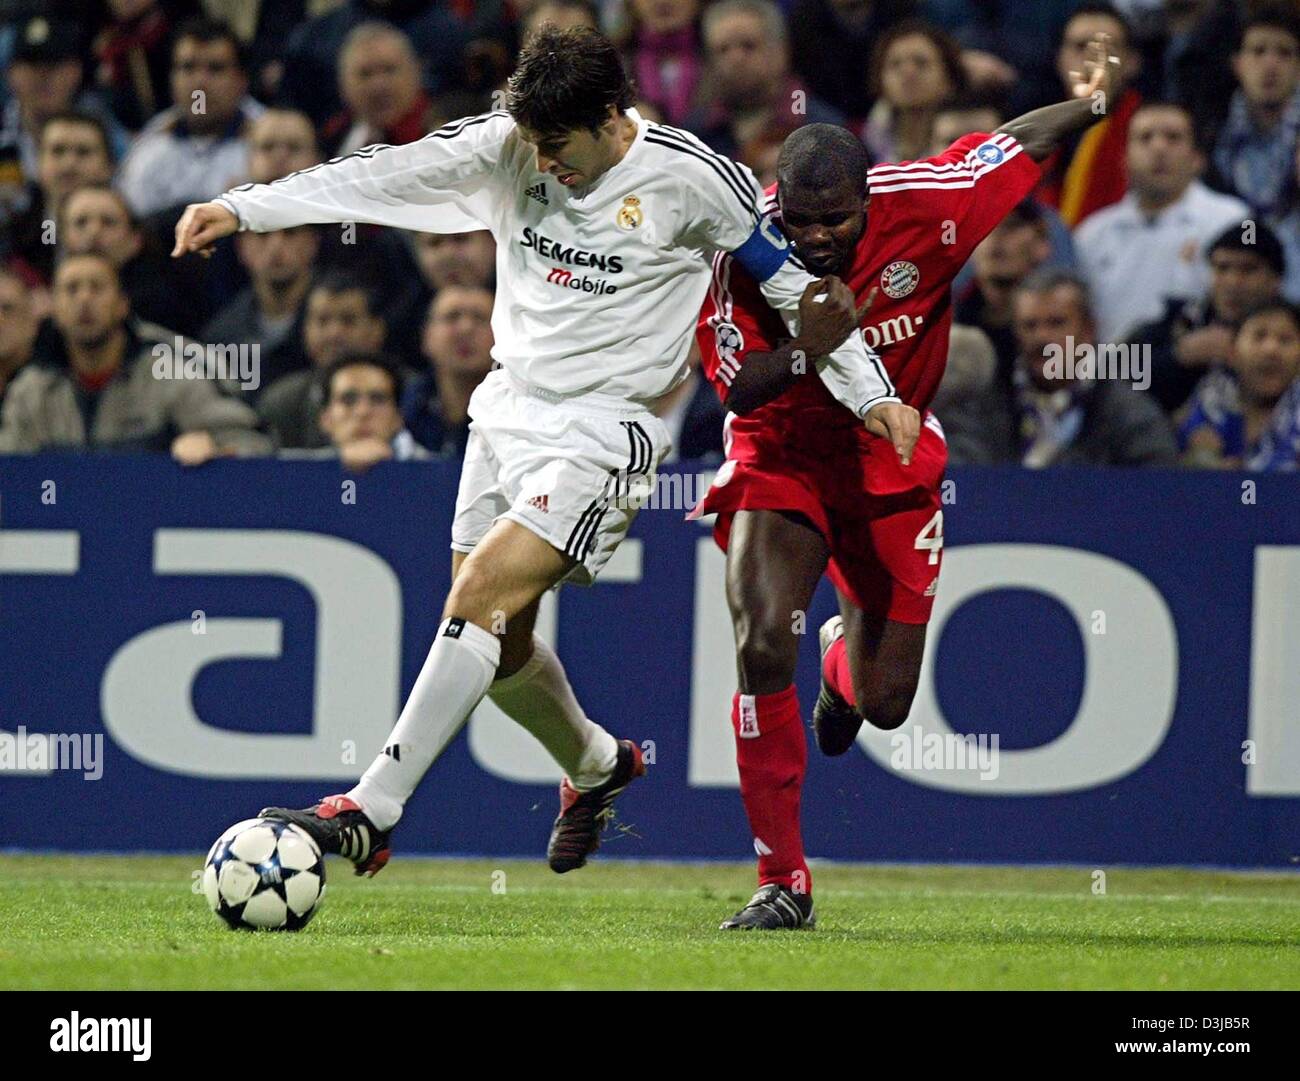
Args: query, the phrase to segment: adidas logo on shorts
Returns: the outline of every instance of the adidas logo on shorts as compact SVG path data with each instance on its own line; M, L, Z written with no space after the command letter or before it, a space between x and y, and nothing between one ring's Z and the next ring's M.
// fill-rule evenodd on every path
M538 182L538 183L526 189L525 194L530 198L545 206L549 206L549 199L546 193L545 182Z
M543 494L532 497L526 501L526 505L534 507L544 513L549 513L549 504L548 495Z

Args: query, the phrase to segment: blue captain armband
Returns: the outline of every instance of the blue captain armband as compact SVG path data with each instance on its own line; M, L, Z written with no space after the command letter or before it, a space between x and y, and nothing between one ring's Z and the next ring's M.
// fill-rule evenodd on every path
M789 243L773 220L769 213L763 217L745 242L732 252L733 257L760 283L769 279L783 266L789 255L790 248Z

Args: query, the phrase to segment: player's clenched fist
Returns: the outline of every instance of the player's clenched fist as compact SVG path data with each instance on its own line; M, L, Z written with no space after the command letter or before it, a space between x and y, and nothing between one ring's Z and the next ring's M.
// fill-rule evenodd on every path
M892 443L903 465L909 465L912 454L920 434L920 415L915 408L900 403L886 402L873 407L865 417L868 430L874 434L887 439Z
M797 345L810 357L820 357L834 352L858 326L860 317L853 293L838 277L829 276L809 283L805 288L799 304L799 332Z
M189 252L198 252L204 255L210 255L215 241L238 231L238 220L234 214L219 204L210 202L188 205L176 226L175 243L172 256L179 257Z

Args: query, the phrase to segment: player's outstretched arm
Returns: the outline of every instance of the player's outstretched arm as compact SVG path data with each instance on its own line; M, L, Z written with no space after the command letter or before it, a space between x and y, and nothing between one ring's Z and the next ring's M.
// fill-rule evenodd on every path
M503 146L515 127L506 113L495 112L453 122L412 143L395 146L373 146L266 184L244 184L223 194L213 201L188 207L178 226L174 255L207 250L216 239L241 229L266 232L310 224L365 223L431 232L459 232L492 227L494 184Z
M1040 108L1009 121L997 129L998 133L1012 135L1035 161L1041 161L1048 157L1065 137L1103 118L1109 110L1118 85L1116 81L1121 59L1111 52L1109 37L1099 33L1089 44L1083 72L1071 72L1074 96L1072 100Z

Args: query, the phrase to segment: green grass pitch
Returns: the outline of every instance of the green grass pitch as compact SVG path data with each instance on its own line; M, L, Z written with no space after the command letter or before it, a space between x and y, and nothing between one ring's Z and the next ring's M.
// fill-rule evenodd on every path
M559 878L538 861L398 859L375 880L357 880L342 861L330 860L328 894L314 922L300 934L238 933L225 929L190 885L200 857L83 857L0 855L0 989L229 988L1125 988L1185 989L1300 988L1300 878L1293 874L1241 874L1180 870L1108 870L1105 895L1096 895L1089 869L828 865L814 868L820 925L815 931L741 935L719 932L716 925L752 892L752 866L735 864L663 864L608 861Z

